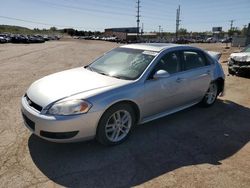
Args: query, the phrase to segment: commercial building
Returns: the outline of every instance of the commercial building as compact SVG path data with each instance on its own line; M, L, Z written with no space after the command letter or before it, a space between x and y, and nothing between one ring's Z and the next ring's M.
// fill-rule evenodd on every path
M105 37L116 37L120 40L127 41L137 41L139 36L140 39L144 39L145 40L155 38L157 38L157 34L155 33L143 33L138 35L138 29L137 27L125 27L123 28L111 28L105 29L104 34Z

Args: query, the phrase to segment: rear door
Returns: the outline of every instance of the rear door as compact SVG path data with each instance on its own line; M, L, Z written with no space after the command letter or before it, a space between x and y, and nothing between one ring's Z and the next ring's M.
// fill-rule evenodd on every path
M212 76L211 75L213 72L213 65L209 64L209 61L207 61L206 57L202 51L194 50L182 50L181 53L182 68L185 74L183 74L181 79L185 80L185 94L186 104L190 103L195 102L202 99L204 96L209 87L209 85L211 81Z

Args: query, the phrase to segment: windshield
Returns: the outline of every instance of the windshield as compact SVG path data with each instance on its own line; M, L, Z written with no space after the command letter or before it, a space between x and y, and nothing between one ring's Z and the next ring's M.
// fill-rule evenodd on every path
M246 48L241 51L243 52L250 52L250 46L247 46Z
M122 79L133 80L134 80L140 77L140 76L146 68L154 58L156 54L155 52L151 51L139 50L135 49L123 48L117 48L105 54L101 57L88 66L88 69L99 73L102 74Z

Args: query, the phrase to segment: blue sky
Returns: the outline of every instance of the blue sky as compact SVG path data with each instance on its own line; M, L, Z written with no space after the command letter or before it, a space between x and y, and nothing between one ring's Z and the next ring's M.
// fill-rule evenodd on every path
M0 11L0 24L17 25L32 28L48 28L54 25L58 28L71 27L80 30L97 30L102 31L106 28L115 27L119 27L136 26L136 0L51 0L6 0L1 2ZM227 30L230 26L229 20L234 20L234 26L241 28L250 22L250 0L179 0L175 1L167 0L141 0L141 23L144 23L144 31L158 31L158 27L160 24L164 31L172 32L175 31L176 10L179 4L181 5L181 23L180 27L188 29L188 31L207 31L211 30L213 26L222 26L223 30Z

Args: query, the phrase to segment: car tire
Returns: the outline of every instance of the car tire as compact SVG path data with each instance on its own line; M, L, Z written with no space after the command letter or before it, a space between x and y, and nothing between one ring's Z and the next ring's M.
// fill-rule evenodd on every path
M136 119L134 110L130 105L125 103L121 103L111 107L103 114L99 122L96 135L96 138L98 142L104 145L115 145L119 144L123 142L127 139L130 134L132 129L134 126Z
M209 88L206 93L204 97L201 102L201 105L204 107L209 107L211 106L216 102L218 94L218 87L219 89L217 82L211 82L209 86Z

